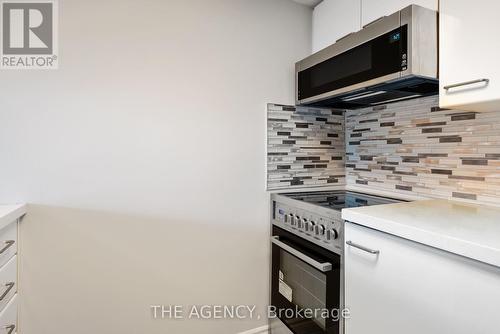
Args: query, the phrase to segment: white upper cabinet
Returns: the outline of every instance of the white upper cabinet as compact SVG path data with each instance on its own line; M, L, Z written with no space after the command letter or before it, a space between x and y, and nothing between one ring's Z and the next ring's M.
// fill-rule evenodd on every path
M312 43L313 53L318 51L334 43L338 39L350 33L360 30L361 26L361 0L325 0L316 7L313 12L313 39Z
M500 2L496 0L471 1L467 0L441 0L440 7L440 106L446 108L473 111L500 111L500 67L498 63L498 55L500 51L500 38L496 35L500 30L500 23L498 15L500 8Z
M438 11L438 0L362 0L362 14L361 16L362 26L366 25L371 22L378 19L378 18L392 14L408 6L413 4L432 9Z
M318 51L334 43L339 39L352 32L358 31L365 25L383 16L389 15L409 5L414 4L435 10L438 10L438 0L325 0L315 7L313 14L313 31L312 48L313 53Z

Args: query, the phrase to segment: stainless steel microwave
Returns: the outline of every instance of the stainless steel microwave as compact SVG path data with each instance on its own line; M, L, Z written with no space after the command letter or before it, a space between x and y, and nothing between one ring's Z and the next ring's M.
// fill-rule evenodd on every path
M332 45L296 63L296 104L307 105L348 109L354 109L434 94L438 93L438 12L415 5L411 5L391 15L379 19L365 26L359 31L348 35L338 40Z

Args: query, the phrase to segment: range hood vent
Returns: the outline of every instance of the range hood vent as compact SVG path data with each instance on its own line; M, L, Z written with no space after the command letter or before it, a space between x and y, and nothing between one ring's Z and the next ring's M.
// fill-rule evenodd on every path
M436 95L438 92L439 84L437 80L433 80L418 78L406 78L395 82L374 86L340 95L313 103L307 104L316 107L324 107L340 109L357 109L416 98L432 95Z

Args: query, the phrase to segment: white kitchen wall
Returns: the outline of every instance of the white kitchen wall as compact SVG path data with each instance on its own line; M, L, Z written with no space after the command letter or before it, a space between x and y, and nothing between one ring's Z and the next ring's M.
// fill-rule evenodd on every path
M20 330L23 334L144 333L233 333L266 324L264 318L244 321L153 320L149 307L154 304L251 304L263 312L268 300L269 231L268 197L265 191L266 102L289 104L294 102L294 63L311 51L311 9L288 0L188 0L184 1L60 0L60 69L53 71L3 71L0 77L0 202L29 202L31 211L21 225L21 281Z

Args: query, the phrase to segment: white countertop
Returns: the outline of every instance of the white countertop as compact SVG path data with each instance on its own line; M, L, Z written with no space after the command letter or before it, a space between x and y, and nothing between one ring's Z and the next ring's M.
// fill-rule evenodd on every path
M14 221L22 216L27 213L27 208L25 204L15 204L13 205L0 205L0 229L1 229Z
M424 200L412 202L344 209L341 214L343 219L351 222L417 242L500 267L500 208L460 203L446 200Z

